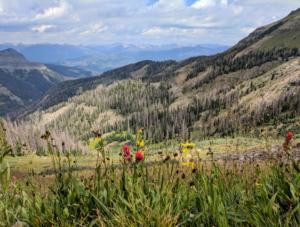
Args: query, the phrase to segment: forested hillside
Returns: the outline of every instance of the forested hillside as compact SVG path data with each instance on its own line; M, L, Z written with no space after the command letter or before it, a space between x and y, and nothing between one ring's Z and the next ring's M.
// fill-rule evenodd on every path
M145 61L119 68L102 74L96 77L64 82L50 90L44 97L28 109L21 116L44 127L57 130L65 129L72 137L85 141L91 136L91 131L96 130L102 133L114 131L135 130L143 126L145 137L154 142L178 137L182 139L212 135L228 135L239 132L259 134L261 129L266 130L271 133L280 133L288 128L292 128L296 131L300 130L299 125L300 101L300 70L299 41L290 42L271 45L271 40L276 40L284 33L299 34L300 10L292 12L289 16L278 22L256 30L252 34L224 53L213 56L204 56L192 58L180 62L172 61L161 62Z

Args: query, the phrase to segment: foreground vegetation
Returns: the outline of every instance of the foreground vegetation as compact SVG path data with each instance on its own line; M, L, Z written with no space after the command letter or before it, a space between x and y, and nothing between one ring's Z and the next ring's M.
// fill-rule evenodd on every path
M293 133L287 134L285 142L278 158L261 162L251 159L242 162L236 161L201 161L201 158L194 158L192 162L188 161L187 165L180 159L175 158L179 154L161 155L161 160L149 165L144 159L143 152L128 161L126 154L130 153L131 147L125 145L123 149L125 162L117 167L109 165L110 161L104 153L103 141L100 137L95 139L98 143L93 143L98 152L94 170L86 172L73 172L77 164L74 157L67 151L63 155L50 144L51 136L48 132L42 136L47 142L54 172L50 175L41 180L33 173L25 178L19 178L10 174L10 169L4 161L4 156L10 153L9 149L3 149L1 156L0 226L10 226L14 224L28 226L165 226L298 226L300 222L300 165L293 156L298 149L290 144L293 138ZM138 135L136 144L131 149L144 150L144 141ZM193 148L194 143L182 144L184 154Z
M42 192L39 185L33 185L31 181L23 182L18 179L8 177L2 174L1 188L0 219L3 226L11 225L18 221L29 223L33 226L102 225L130 226L134 225L151 226L171 226L175 225L198 226L227 226L231 225L240 226L298 226L300 222L300 207L299 203L300 181L299 164L273 163L265 171L255 164L246 164L242 166L233 165L225 170L221 166L214 164L210 167L200 164L194 169L183 168L175 164L167 163L161 166L145 167L141 164L130 166L124 166L123 170L108 169L104 171L98 167L96 174L82 178L70 172L64 174L57 172L53 183L46 192Z

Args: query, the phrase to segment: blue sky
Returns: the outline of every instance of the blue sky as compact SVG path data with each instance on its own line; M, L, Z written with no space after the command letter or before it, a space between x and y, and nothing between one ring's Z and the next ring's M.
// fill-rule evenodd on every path
M291 11L300 7L300 0L0 0L0 43L45 43L94 44L101 45L115 43L142 45L150 44L155 45L177 44L182 45L194 45L204 43L234 44L258 27L275 21L285 16Z

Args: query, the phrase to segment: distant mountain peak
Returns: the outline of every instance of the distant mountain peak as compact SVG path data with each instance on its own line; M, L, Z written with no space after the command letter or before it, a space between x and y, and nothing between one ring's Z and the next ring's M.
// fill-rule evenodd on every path
M13 48L10 48L0 51L0 58L12 58L20 60L27 61L25 57L20 53L14 49Z

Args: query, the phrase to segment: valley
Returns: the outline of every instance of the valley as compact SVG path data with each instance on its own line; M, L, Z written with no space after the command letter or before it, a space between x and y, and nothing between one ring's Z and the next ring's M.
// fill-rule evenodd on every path
M300 226L300 88L300 9L296 9L283 18L255 30L230 48L223 45L202 45L191 47L167 46L143 48L133 45L102 46L98 45L37 44L3 44L4 50L0 51L0 117L0 171L0 226L233 226ZM193 10L204 10L212 6L197 1L189 7ZM104 32L108 27L94 26L94 32ZM42 18L51 15L60 8L49 9ZM229 2L222 1L221 5L227 10L231 10ZM43 29L56 29L54 25L44 25ZM150 31L162 33L163 29L155 28ZM46 56L40 50L49 50ZM171 28L172 32L176 33L178 28ZM85 31L78 37L91 33ZM64 9L72 10L63 4Z

